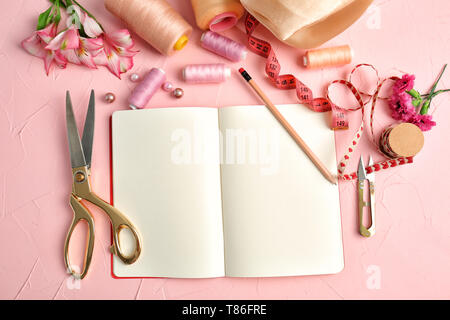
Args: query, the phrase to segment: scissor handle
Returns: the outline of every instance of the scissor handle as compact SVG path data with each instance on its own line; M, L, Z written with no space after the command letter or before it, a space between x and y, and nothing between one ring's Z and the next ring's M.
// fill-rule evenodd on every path
M130 220L126 218L124 214L119 211L119 210L97 196L92 192L85 199L91 202L99 207L109 216L111 223L112 227L113 239L113 244L111 248L111 252L120 258L123 262L127 264L131 264L135 262L139 257L141 252L141 241L139 233L137 231L136 227L132 224ZM135 247L133 252L129 255L124 254L121 248L119 240L119 235L122 229L127 229L132 232L133 236L135 240Z
M375 219L373 210L374 206L372 205L374 190L373 184L371 185L369 181L370 191L370 198L369 202L364 201L364 180L358 180L358 187L359 209L359 230L361 235L365 237L372 237L375 233L375 223L374 219ZM369 207L370 212L371 222L368 227L364 226L363 222L364 212L364 207Z
M70 197L70 205L74 213L73 219L70 227L65 241L64 252L64 258L66 267L69 273L78 279L83 279L86 275L90 266L91 262L94 244L95 237L94 228L94 221L92 217L89 212L77 198L72 194ZM80 274L74 271L70 262L69 255L69 245L73 232L78 224L82 220L86 221L88 225L87 243L86 248L83 268Z

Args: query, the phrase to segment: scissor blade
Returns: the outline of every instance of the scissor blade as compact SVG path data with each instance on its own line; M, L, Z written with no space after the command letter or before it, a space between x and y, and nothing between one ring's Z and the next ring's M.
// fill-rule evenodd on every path
M366 178L366 173L363 161L363 157L361 155L360 160L358 166L357 174L358 180L365 180Z
M95 94L93 89L90 95L89 105L86 117L83 131L82 142L82 146L84 153L84 158L89 169L91 165L92 152L94 132L95 122Z
M86 166L86 163L83 150L79 136L78 130L76 124L72 106L70 95L68 91L66 93L66 120L68 139L69 148L72 168Z

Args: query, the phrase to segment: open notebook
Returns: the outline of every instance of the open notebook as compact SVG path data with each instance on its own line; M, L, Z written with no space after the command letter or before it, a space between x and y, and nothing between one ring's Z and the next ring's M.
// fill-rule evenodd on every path
M307 275L336 273L344 269L338 188L327 181L264 106L239 106L222 108L166 108L115 112L112 117L113 187L114 205L128 216L139 230L143 241L142 255L133 265L125 265L118 258L113 257L113 274L117 277L173 277L178 278L237 277L261 277ZM329 169L335 172L336 160L334 134L327 126L323 114L314 113L303 105L280 105L279 110ZM129 246L130 242L123 238L123 246Z

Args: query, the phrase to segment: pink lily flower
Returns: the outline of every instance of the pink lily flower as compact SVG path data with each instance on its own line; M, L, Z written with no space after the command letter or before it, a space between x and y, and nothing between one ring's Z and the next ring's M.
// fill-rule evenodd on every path
M46 49L51 50L63 50L74 49L79 47L79 39L78 30L74 27L76 26L72 26L70 27L64 31L60 32L55 38L50 41L46 47Z
M97 56L94 59L97 64L106 66L110 71L120 79L121 78L121 74L126 72L133 67L133 56L138 52L132 50L134 43L128 30L123 29L112 33L102 35L103 41L103 52Z
M43 59L45 67L46 73L48 76L51 65L55 62L57 66L61 68L65 68L67 64L67 59L63 56L59 50L56 51L47 49L48 44L53 40L56 35L57 29L57 24L50 24L45 28L41 30L36 31L28 38L22 41L21 45L26 51L32 55Z
M69 62L79 65L83 64L84 65L92 69L98 69L94 61L94 57L102 51L103 47L103 40L100 38L93 38L93 39L81 37L79 39L79 47L75 49L65 50L61 50L62 54L66 57Z

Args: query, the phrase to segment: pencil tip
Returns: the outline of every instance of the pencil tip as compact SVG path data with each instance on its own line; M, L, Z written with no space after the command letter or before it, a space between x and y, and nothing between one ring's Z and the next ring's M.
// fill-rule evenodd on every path
M245 69L241 67L239 70L240 74L241 73L245 72Z

